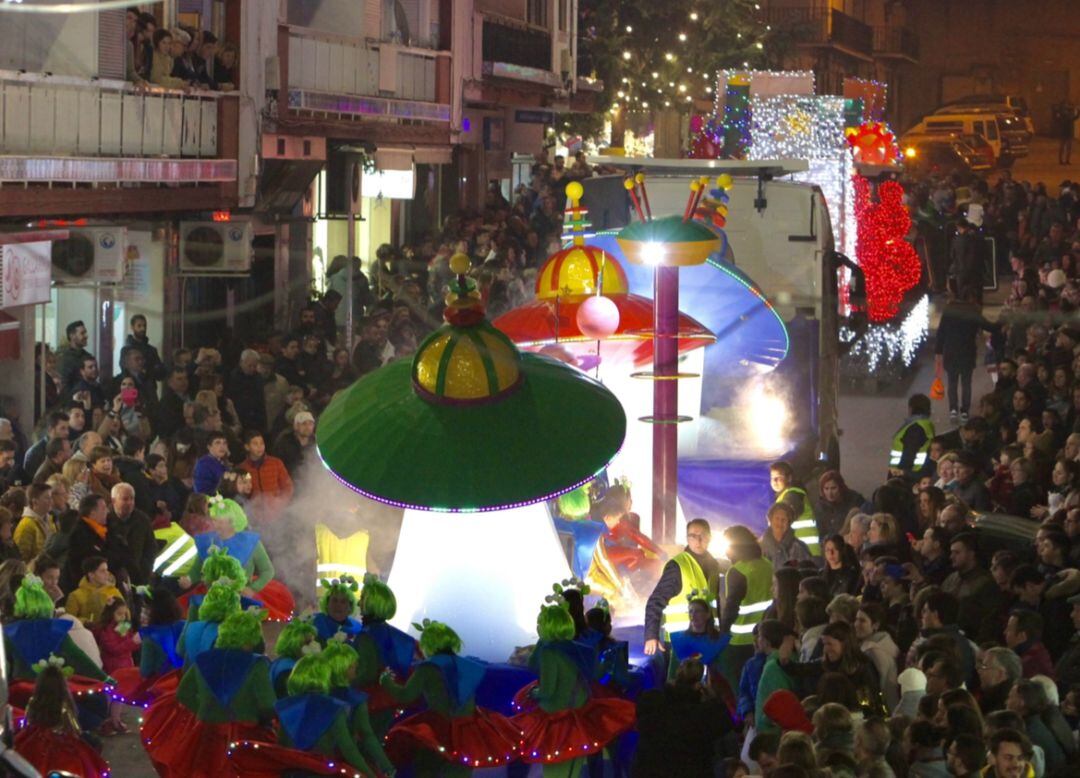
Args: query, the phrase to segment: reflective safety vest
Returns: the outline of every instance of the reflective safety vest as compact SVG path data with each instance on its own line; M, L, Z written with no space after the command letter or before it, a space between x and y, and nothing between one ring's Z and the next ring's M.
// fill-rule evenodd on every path
M754 645L753 630L764 618L764 614L773 603L772 594L773 564L763 556L756 559L741 561L734 564L733 569L741 573L747 581L747 591L739 605L738 614L731 626L730 631L732 636L731 645ZM727 596L727 577L725 577L725 600Z
M910 428L917 425L923 429L926 439L916 454L912 466L912 472L917 475L926 466L931 439L935 436L935 428L931 419L917 419L903 425L894 436L890 453L890 467L899 468L903 455L903 438Z
M179 524L172 522L168 527L154 530L155 539L164 543L164 547L155 558L153 565L153 572L163 577L180 577L189 574L196 560L197 550L193 537L184 531Z
M662 641L668 642L670 633L682 631L689 627L689 603L687 598L694 589L703 590L708 590L709 586L707 578L700 565L689 551L684 551L672 558L680 570L682 586L678 594L670 600L664 610L660 636Z
M788 487L779 494L776 502L783 502L786 495L792 492L801 496L803 506L802 513L792 522L791 527L796 537L807 545L812 555L817 557L821 556L820 540L817 526L812 507L806 491L798 487Z
M338 537L326 524L318 523L315 527L316 560L317 570L316 589L320 590L322 579L332 580L347 574L362 584L366 568L366 560L370 537L368 530L361 530L344 537Z

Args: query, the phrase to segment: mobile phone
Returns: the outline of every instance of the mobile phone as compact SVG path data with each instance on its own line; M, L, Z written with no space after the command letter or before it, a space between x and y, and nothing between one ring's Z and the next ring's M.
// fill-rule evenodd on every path
M909 543L913 543L916 542L916 538L914 534L910 532L906 532L906 537Z
M138 395L138 390L134 388L126 388L121 390L120 397L123 404L128 407L132 407L135 405Z

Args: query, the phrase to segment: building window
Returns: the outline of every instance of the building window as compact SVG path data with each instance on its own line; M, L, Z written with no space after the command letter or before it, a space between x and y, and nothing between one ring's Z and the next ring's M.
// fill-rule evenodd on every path
M528 0L527 5L527 20L529 24L545 28L549 28L548 12L548 4L547 0Z
M569 25L567 10L567 0L559 0L558 5L558 19L559 31L563 32L567 30Z

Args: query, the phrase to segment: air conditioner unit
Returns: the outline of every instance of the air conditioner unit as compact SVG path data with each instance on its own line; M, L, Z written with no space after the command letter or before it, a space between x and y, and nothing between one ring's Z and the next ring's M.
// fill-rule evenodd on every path
M119 226L68 229L69 238L53 242L51 252L53 282L58 285L120 284L124 277L127 248L127 228Z
M252 227L249 221L233 221L229 222L180 222L180 270L182 274L193 275L245 274L250 271L252 256Z

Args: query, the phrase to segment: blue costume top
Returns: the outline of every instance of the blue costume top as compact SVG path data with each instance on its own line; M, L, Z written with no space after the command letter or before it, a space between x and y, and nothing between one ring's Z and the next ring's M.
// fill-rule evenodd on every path
M211 649L200 654L195 660L195 665L212 693L224 709L229 710L231 702L247 680L251 670L257 662L267 660L263 655L239 649Z
M407 675L414 659L416 648L416 641L412 637L400 630L382 621L363 625L357 636L368 635L374 642L381 662L400 676Z
M344 622L339 622L333 619L327 614L320 612L315 614L311 622L316 629L320 642L324 643L333 638L336 633L343 632L351 639L361 632L362 626L360 621L348 616Z
M283 698L286 694L286 683L289 675L296 664L297 660L287 657L278 657L271 662L270 671L271 682L278 696Z
M183 646L184 668L189 667L203 653L212 649L217 638L220 625L218 622L198 621L188 622L183 632Z
M26 665L32 665L43 659L47 659L52 654L57 652L73 625L71 621L64 619L26 619L14 621L3 626L3 632L12 647Z
M218 533L212 531L196 535L194 539L199 557L204 559L208 556L210 547L214 546L226 549L230 555L239 561L242 566L246 566L261 540L258 533L248 530L237 533L227 540L223 540Z
M560 640L556 641L539 641L530 657L530 667L538 676L540 672L540 658L542 653L546 651L555 651L567 658L578 671L586 683L591 682L597 676L597 651L595 647L575 640Z
M702 634L695 634L688 630L670 634L673 653L680 661L697 656L705 666L709 666L723 651L731 640L731 634L714 637Z
M295 748L304 751L310 751L322 736L331 728L338 715L343 714L348 718L350 714L350 707L348 703L331 696L313 693L287 697L278 701L274 705L280 723Z
M140 674L144 677L150 677L163 674L173 669L182 667L183 659L178 652L178 645L180 637L186 625L186 621L178 621L171 624L153 625L140 628L139 633L145 643L153 643L160 648L164 658L158 667L144 667L140 662ZM151 653L143 649L141 657L150 657Z
M437 654L419 664L433 666L438 670L444 681L453 708L458 708L475 697L476 692L486 673L486 666L477 661L451 654Z

